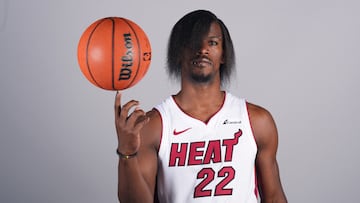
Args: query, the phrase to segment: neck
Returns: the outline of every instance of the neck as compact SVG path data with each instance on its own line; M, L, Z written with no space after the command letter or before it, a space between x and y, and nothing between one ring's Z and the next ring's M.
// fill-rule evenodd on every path
M201 85L199 86L190 86L185 89L183 88L179 93L174 96L175 101L184 112L204 122L206 122L220 109L223 104L225 96L225 92L220 90L220 86L214 87L216 86L207 86Z

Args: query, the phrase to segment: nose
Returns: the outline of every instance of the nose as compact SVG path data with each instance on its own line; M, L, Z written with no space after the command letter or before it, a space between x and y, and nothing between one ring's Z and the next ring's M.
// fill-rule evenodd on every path
M207 44L205 43L203 43L199 49L197 53L199 55L207 55L209 52L209 48Z

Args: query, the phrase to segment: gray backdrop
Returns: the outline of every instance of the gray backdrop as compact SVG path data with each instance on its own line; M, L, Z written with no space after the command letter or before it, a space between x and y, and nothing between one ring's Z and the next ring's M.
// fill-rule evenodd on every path
M235 95L246 98L252 102L263 106L272 112L279 130L279 143L278 158L283 186L290 202L335 202L358 202L359 164L358 153L360 122L359 116L360 32L360 3L356 0L264 0L256 1L234 0L230 1L190 0L175 1L67 0L56 1L36 0L0 0L0 89L1 93L0 122L0 202L66 203L93 202L117 202L117 157L115 153L117 142L114 128L113 111L114 92L98 89L85 79L79 69L76 56L78 40L85 28L97 19L109 16L121 16L133 20L144 29L151 41L153 50L152 64L146 77L134 88L124 91L124 100L137 99L142 102L142 107L147 110L178 90L178 84L168 80L164 69L166 44L170 30L176 21L186 13L195 9L209 9L217 14L228 26L236 48L237 60L237 76L228 88Z

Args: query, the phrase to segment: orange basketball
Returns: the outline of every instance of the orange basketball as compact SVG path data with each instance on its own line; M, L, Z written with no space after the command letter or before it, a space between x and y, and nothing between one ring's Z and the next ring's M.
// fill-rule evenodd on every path
M125 18L117 17L106 17L98 20L91 24L83 33L79 41L77 53L78 61L81 70L85 77L93 84L103 89L110 90L123 90L131 87L138 83L145 75L149 67L151 60L151 47L148 38L143 30L135 23Z

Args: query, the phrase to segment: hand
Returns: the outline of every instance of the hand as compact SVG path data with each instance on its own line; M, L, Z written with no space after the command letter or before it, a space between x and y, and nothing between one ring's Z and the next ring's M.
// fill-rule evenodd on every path
M124 155L128 155L136 153L139 149L141 144L140 131L143 127L149 120L144 111L138 107L139 103L138 101L132 100L128 102L121 107L121 93L117 92L115 99L115 123L118 140L118 151ZM133 112L129 116L129 112L131 108L135 108Z

